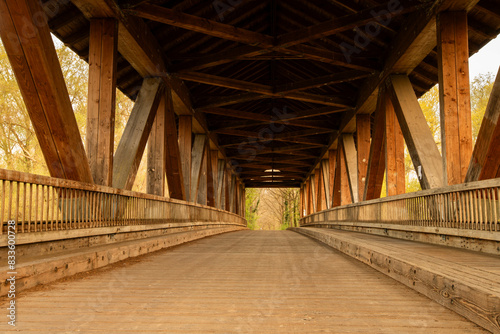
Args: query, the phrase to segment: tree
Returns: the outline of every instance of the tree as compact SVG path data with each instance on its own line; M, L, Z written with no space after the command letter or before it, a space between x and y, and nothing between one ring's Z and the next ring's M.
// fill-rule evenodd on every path
M245 190L246 197L245 201L246 205L245 217L247 221L247 227L252 230L254 230L257 228L258 212L260 201L260 194L259 189L253 188L249 188Z

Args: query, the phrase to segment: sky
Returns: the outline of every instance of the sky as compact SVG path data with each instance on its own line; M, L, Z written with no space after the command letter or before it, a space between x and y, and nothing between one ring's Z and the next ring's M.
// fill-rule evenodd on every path
M471 57L470 56L469 63L470 78L471 82L478 74L483 74L491 72L495 75L497 74L500 64L500 36L490 42L485 46L477 53Z

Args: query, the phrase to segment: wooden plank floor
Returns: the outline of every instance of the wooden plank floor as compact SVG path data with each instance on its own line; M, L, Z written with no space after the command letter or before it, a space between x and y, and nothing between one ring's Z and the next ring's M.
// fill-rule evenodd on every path
M37 291L28 291L17 298L18 322L14 330L27 333L161 333L379 333L479 333L484 331L460 316L367 266L308 238L290 231L241 231L208 238L175 248L162 251L137 259L125 261L108 269L99 269L88 275L53 284ZM11 330L3 316L0 332ZM6 312L6 304L4 299L0 308Z

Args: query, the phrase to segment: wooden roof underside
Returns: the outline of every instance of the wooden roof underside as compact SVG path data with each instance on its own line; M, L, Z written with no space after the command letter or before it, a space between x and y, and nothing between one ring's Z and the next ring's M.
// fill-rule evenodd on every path
M318 160L335 141L340 130L354 132L346 124L350 122L355 112L369 113L374 111L374 101L359 105L368 100L363 89L384 70L394 50L394 45L413 17L430 10L436 1L401 1L401 12L389 19L382 17L376 20L372 15L388 8L389 1L372 0L174 0L128 1L92 0L91 3L112 3L123 18L143 19L161 49L169 75L182 80L188 89L190 101L195 111L203 116L212 139L228 159L232 160L247 187L258 186L298 186L317 164ZM89 21L80 10L85 1L43 0L52 32L81 57L87 61L89 41ZM482 0L469 11L469 46L471 56L500 32L500 5L494 0ZM410 70L409 76L418 97L438 82L437 55L435 47L418 65ZM132 98L136 95L143 79L136 68L120 54L117 73L119 89ZM342 47L353 46L358 42L356 51L349 57L344 56ZM368 30L375 32L368 40L364 39Z

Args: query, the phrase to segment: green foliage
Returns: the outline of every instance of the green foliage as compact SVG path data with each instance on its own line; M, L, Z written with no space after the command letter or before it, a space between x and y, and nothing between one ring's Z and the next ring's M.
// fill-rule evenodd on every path
M480 74L473 79L471 85L471 104L472 114L471 118L472 124L472 128L473 144L476 141L483 118L489 99L493 86L495 78L492 73L488 73L484 74Z
M245 203L246 201L246 206L245 217L247 221L247 227L252 230L257 229L258 211L260 201L260 197L258 189L253 188L249 188L245 190L246 196Z

